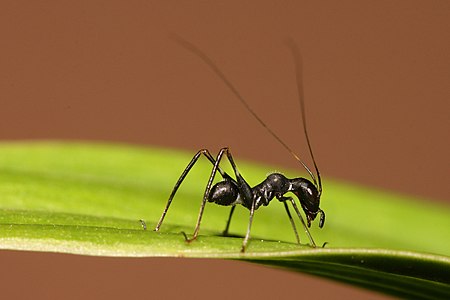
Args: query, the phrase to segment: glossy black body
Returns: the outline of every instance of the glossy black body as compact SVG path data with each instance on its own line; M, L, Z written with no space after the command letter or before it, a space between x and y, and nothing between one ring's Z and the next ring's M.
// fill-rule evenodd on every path
M240 174L228 148L222 148L215 159L206 149L200 150L192 159L181 175L174 187L161 217L154 231L159 230L172 201L179 187L200 156L203 155L214 165L206 187L193 236L190 240L184 233L187 243L197 239L205 205L210 202L225 206L232 206L223 235L227 235L235 207L240 204L250 211L248 227L241 251L244 252L249 239L254 212L261 206L266 206L275 198L283 203L296 237L298 244L300 241L298 233L287 203L290 202L299 218L310 241L311 247L317 247L308 229L316 216L320 214L319 228L324 225L325 213L319 208L322 191L320 172L315 161L306 126L306 117L303 98L302 67L300 52L293 40L287 40L286 44L291 51L294 61L296 80L303 127L310 154L316 171L317 178L289 146L274 133L255 112L225 75L210 58L193 44L176 35L172 35L173 39L183 47L201 59L223 82L256 120L301 164L312 178L313 182L303 178L296 178L290 179L279 173L272 173L258 185L251 187ZM234 174L234 179L220 168L220 162L225 154L232 167ZM300 203L307 219L306 224L295 201L291 196L284 196L289 193L294 194ZM213 185L214 179L217 172L222 176L223 180Z
M306 216L308 228L319 212L321 215L319 226L322 227L325 219L325 213L319 208L320 202L320 193L314 184L305 178L298 178L290 179L279 173L271 173L266 179L256 186L251 187L240 174L228 148L222 148L215 159L206 148L197 152L180 177L172 191L165 209L155 229L158 232L173 199L178 189L191 169L203 154L214 165L206 188L193 238L185 240L190 241L197 238L203 212L206 202L210 202L225 206L232 206L232 208L223 234L228 236L228 231L232 216L236 205L242 205L250 211L250 218L246 236L243 243L242 251L244 251L250 235L250 231L254 213L260 206L266 206L275 198L281 202L283 202L298 242L300 241L296 228L288 207L286 201L291 202L305 229L311 242L311 246L316 247L315 243L307 228L298 208L293 198L284 196L290 192L297 197ZM235 179L222 170L219 165L224 155L228 158L234 172ZM221 175L223 180L213 185L214 177L218 171Z
M223 181L219 182L212 187L207 198L208 202L212 202L221 205L227 206L240 204L250 210L254 201L255 205L255 210L262 206L267 206L275 198L282 202L286 201L285 194L291 192L295 194L300 202L308 220L314 220L319 211L320 199L318 191L314 184L310 181L304 178L287 179L283 174L277 173L271 173L264 181L252 188L247 183L240 175L240 184L229 176L227 174Z

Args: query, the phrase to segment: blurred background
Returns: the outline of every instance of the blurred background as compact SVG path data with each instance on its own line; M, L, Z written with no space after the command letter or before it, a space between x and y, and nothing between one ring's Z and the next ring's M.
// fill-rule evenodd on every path
M291 36L301 47L304 64L304 84L309 132L322 176L413 196L422 201L448 203L450 199L448 143L450 103L450 1L382 1L372 2L350 1L246 1L4 1L0 5L0 140L49 139L106 141L183 149L193 153L202 147L215 152L224 146L230 146L237 160L251 160L296 169L298 163L253 119L221 81L196 57L172 41L167 35L173 32L196 44L216 62L262 119L308 162L306 143L302 134L292 58L282 40ZM285 298L289 297L386 298L381 295L313 277L232 261L165 259L128 259L85 257L70 255L0 251L2 294L19 297L79 299L84 298L140 298L144 297L225 298Z

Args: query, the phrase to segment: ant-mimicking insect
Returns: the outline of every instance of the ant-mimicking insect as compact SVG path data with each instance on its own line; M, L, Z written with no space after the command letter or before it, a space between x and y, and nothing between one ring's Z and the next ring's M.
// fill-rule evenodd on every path
M298 48L293 41L289 40L287 44L291 51L294 59L299 100L301 111L304 132L311 157L317 174L317 178L306 165L262 120L253 110L223 73L208 56L191 43L177 36L173 36L176 42L200 58L226 85L260 124L304 167L311 177L313 182L302 177L290 179L279 173L272 173L258 185L251 187L240 174L229 149L225 147L220 150L215 159L206 148L198 151L189 163L174 186L162 215L154 231L159 230L173 199L178 189L189 172L202 154L214 165L206 187L193 236L189 239L183 231L186 242L191 242L197 239L206 202L212 202L224 206L232 206L223 235L227 237L230 224L236 205L241 204L250 211L249 221L247 231L242 245L241 252L245 251L249 239L254 212L261 206L267 206L274 197L283 203L299 245L300 243L299 236L288 206L287 201L291 203L301 221L312 247L317 247L308 229L316 216L320 214L319 228L323 227L325 219L325 214L319 207L322 188L320 173L315 160L307 131L303 95L302 71L301 58ZM235 174L236 180L222 170L219 165L224 155L227 157ZM293 198L284 196L287 192L292 192L299 200L307 219L307 226ZM214 178L218 171L224 180L213 185Z

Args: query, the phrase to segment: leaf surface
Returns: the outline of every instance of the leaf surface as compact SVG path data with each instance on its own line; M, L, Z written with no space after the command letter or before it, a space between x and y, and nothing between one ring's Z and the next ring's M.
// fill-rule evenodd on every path
M60 252L88 255L123 256L166 256L238 259L331 278L403 297L426 298L448 298L450 294L450 213L448 208L419 199L383 192L325 179L321 208L328 214L324 229L318 229L316 221L312 226L311 232L319 246L326 242L326 247L313 249L306 245L297 245L283 205L275 200L267 207L261 207L255 214L252 230L252 238L245 254L239 252L248 221L248 211L241 207L237 209L229 230L235 237L221 237L230 208L207 204L198 240L187 245L181 231L192 234L211 166L206 159L200 160L186 179L175 198L160 231L153 231L175 182L192 157L186 153L164 149L135 147L119 145L57 142L5 142L0 144L0 248L5 249ZM266 172L275 168L238 161L240 172L252 186L265 179ZM306 176L287 170L284 175L291 177ZM297 223L302 242L308 240ZM146 221L149 230L143 230L139 219Z

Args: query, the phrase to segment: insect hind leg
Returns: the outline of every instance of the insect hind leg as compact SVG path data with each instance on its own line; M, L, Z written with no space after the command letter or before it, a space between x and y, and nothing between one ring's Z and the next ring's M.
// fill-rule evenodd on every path
M187 175L198 160L202 154L214 165L216 165L216 161L207 149L201 149L196 153L182 173L175 185L169 197L168 201L160 219L156 226L154 230L159 231L165 217L174 197L177 191ZM223 177L227 176L225 172L217 165L217 170Z
M228 175L220 169L219 165L224 154L226 153L229 159L229 149L225 147L220 150L215 160L215 162L211 155L211 157L210 162L214 161L214 165L206 187L203 199L201 204L199 213L196 225L192 239L188 239L185 235L185 239L188 243L196 239L198 235L201 221L202 217L209 193L211 189L216 173L219 172L222 176L223 177L229 177L229 175ZM235 167L233 163L232 164L234 170L236 168ZM210 155L208 151L207 153Z
M227 221L226 226L223 232L222 231L222 236L229 236L229 229L231 221L234 211L236 207L236 205L233 205L230 211L229 216Z

